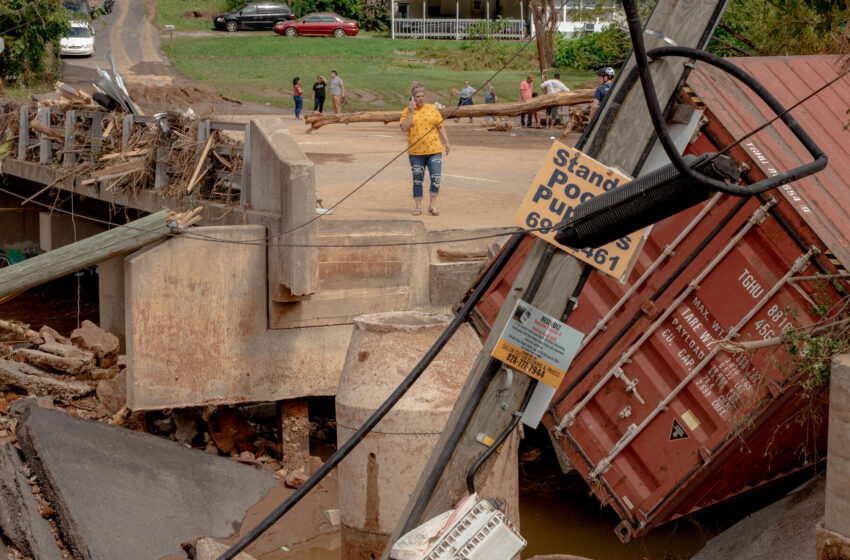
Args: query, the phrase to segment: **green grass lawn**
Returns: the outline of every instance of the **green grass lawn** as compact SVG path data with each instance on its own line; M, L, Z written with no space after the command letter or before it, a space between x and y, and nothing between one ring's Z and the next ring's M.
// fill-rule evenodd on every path
M161 28L167 25L174 25L176 30L188 31L207 30L212 29L212 20L207 18L182 18L183 14L188 11L206 11L213 17L224 12L225 0L193 0L189 3L185 0L157 0L157 25Z
M170 59L181 72L212 85L222 94L239 99L287 107L292 107L291 90L293 77L300 77L305 90L305 108L310 110L309 101L312 84L319 72L329 79L331 70L337 70L344 81L349 102L346 110L394 110L404 107L412 80L424 82L430 100L448 103L452 87L461 88L466 78L477 88L498 69L502 62L522 46L521 42L502 42L486 46L476 42L402 39L393 40L366 34L353 38L288 38L269 32L259 32L255 35L229 35L223 32L219 37L175 40L173 48L162 45ZM502 72L492 81L502 102L517 100L520 81L530 72L536 75L535 45L531 44L511 68ZM562 81L572 89L593 79L592 72L561 69ZM483 92L474 100L483 104Z

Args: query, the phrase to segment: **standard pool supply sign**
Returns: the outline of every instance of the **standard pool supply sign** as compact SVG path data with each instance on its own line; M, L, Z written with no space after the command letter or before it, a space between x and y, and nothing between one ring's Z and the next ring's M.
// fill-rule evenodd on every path
M509 319L506 324L493 351L492 356L513 368L556 389L564 378L565 373L578 350L583 334L521 300L518 300Z
M579 151L555 140L514 219L514 223L524 228L549 228L570 217L578 205L629 182L630 178L607 167ZM573 249L555 242L556 229L543 229L533 233L577 258L619 280L623 281L630 271L647 232L646 228L597 248Z

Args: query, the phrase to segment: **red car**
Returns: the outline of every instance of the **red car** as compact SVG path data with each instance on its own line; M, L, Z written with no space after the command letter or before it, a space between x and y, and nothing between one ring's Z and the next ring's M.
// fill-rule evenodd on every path
M359 30L359 25L357 21L347 20L334 13L312 13L295 21L281 21L275 24L273 29L276 33L292 37L300 35L311 36L333 36L339 38L346 36L356 36Z

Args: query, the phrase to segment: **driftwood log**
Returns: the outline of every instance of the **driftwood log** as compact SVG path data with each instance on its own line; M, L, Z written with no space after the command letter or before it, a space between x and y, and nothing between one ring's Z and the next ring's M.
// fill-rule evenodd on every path
M440 110L444 118L466 118L492 116L516 116L546 109L555 106L568 106L592 102L594 90L589 89L539 96L531 100L505 103L465 105L458 107L447 107ZM382 122L386 124L392 122L398 122L401 118L402 111L386 111L384 112L359 112L336 114L313 113L305 116L305 123L311 126L308 132L330 124L346 124L362 122Z

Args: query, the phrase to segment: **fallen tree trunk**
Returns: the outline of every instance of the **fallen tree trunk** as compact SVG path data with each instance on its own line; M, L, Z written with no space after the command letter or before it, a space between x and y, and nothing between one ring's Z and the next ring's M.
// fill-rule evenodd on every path
M531 100L505 103L466 105L458 107L447 107L439 110L444 118L464 118L494 116L516 116L546 109L555 106L568 106L592 102L594 90L588 89L539 96ZM397 122L401 119L402 111L386 111L384 112L360 112L336 114L313 113L305 116L305 123L310 125L310 130L314 130L329 124L347 124L361 122L381 122L386 123Z

